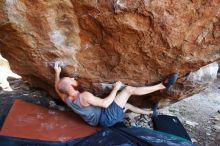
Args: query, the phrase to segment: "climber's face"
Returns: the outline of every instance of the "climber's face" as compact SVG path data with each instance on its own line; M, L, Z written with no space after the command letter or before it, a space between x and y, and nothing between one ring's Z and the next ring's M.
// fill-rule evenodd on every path
M70 96L76 96L76 95L79 91L77 90L78 86L78 82L73 78L67 77L65 77L61 79L59 83L59 86L58 87L61 92L69 95Z

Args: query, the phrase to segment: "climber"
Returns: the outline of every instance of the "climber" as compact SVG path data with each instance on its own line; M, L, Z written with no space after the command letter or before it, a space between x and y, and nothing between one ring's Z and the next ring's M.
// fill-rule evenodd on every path
M137 87L127 86L121 91L117 94L123 84L120 81L116 82L110 94L106 97L102 99L98 97L87 91L81 92L77 91L78 83L74 78L66 77L60 78L61 68L57 61L54 66L55 74L55 89L57 93L60 97L73 111L81 116L89 125L94 126L99 125L106 127L112 126L118 122L122 122L124 117L124 111L128 109L134 112L142 114L150 114L151 111L144 110L127 103L128 100L131 95L143 95L159 90L165 89L170 91L178 76L177 74L174 74L169 77L163 82L156 85L152 86Z

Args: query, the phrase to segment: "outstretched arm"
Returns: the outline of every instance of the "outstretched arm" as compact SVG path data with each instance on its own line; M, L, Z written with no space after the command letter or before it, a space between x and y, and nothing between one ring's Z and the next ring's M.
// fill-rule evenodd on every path
M109 107L109 106L114 100L118 91L120 88L122 84L119 80L118 82L116 82L113 89L109 95L103 99L95 96L90 93L87 92L85 96L82 96L83 99L84 97L84 99L88 104L101 107L105 108Z
M55 89L60 98L64 101L65 95L59 92L58 88L58 84L60 80L60 77L61 67L60 67L58 62L56 62L54 67L55 73Z

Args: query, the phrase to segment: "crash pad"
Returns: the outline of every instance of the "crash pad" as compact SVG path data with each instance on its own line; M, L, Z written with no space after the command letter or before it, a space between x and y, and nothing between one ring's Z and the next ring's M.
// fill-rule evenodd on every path
M93 134L97 132L99 128L92 127L85 123L79 116L72 112L64 112L52 109L47 108L21 100L16 100L10 110L7 116L1 129L0 135L34 139L42 140L55 141L66 141L72 139L82 138Z

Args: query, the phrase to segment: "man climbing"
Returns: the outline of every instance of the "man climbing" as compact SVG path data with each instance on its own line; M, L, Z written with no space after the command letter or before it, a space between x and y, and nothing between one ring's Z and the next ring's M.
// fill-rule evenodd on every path
M122 122L124 117L124 110L128 109L136 113L145 114L150 114L150 111L146 111L131 105L127 103L127 102L131 95L144 95L159 90L164 89L171 90L172 86L177 79L178 75L174 74L167 78L165 82L152 86L142 87L138 87L126 86L121 92L117 93L120 89L122 85L121 81L116 82L111 92L107 97L103 98L98 97L87 91L81 92L77 91L78 82L74 78L66 77L60 78L61 67L60 67L58 62L56 62L54 67L55 73L55 87L56 91L60 97L73 111L81 116L89 125L94 126L99 125L106 127L112 126L118 122Z

